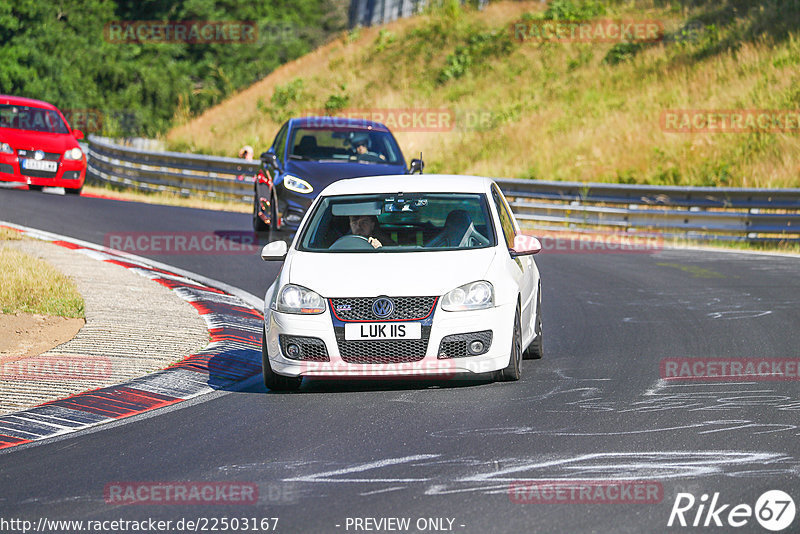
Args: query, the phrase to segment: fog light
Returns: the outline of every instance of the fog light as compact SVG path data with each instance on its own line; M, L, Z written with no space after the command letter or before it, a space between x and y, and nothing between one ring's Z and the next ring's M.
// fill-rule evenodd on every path
M475 340L470 343L469 348L469 352L474 355L482 353L484 349L484 343L478 340Z
M287 345L286 350L287 356L291 358L296 359L300 356L301 350L298 344L291 343Z

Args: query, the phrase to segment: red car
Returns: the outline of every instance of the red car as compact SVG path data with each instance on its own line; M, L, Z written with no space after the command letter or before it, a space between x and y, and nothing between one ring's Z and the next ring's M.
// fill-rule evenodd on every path
M83 138L81 130L72 130L61 112L53 105L43 101L11 96L0 95L0 181L25 182L31 190L40 190L44 187L63 187L67 193L80 194L85 180L87 163L86 158L77 141Z

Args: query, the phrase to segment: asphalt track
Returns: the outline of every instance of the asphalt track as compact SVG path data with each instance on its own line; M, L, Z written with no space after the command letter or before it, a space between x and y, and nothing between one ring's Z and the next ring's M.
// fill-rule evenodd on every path
M179 407L0 454L0 518L84 520L279 517L277 532L357 532L347 518L410 518L412 527L419 518L450 518L454 532L600 532L731 531L732 527L666 528L677 492L719 494L719 504L754 504L763 491L786 490L800 506L800 389L797 381L706 382L667 382L660 380L660 361L671 357L798 358L800 350L800 262L796 258L697 251L663 251L651 254L542 254L536 257L543 279L545 359L524 362L521 382L498 384L481 380L426 382L392 381L306 382L299 394L271 394L259 383L235 392L220 391ZM249 216L245 215L0 189L0 219L102 244L108 232L180 232L248 230ZM260 495L258 505L109 505L103 499L104 486L119 481L234 481L257 483ZM541 504L512 502L508 487L515 481L556 479L657 481L663 485L663 499L656 504ZM262 295L279 268L250 255L141 255ZM753 518L736 532L767 532ZM800 532L799 518L784 532ZM685 515L691 523L698 506Z

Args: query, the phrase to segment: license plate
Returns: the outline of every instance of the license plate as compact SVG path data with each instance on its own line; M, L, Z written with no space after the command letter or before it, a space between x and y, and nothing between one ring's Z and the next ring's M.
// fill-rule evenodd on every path
M413 323L390 323L351 323L345 324L345 340L381 340L404 339L421 339L421 324L417 322Z
M57 169L57 162L51 161L42 160L22 159L21 164L22 168L29 170L34 170L55 172Z

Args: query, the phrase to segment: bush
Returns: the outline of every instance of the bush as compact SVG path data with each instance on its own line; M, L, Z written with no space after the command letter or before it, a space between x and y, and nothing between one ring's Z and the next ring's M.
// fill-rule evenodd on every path
M579 21L588 20L606 14L606 7L600 0L580 0L576 3L571 0L552 0L544 13L543 18L547 20L560 20Z
M474 34L467 38L467 43L456 47L455 51L447 56L444 67L438 77L439 83L445 83L450 80L459 78L465 75L473 65L482 63L489 59L508 54L513 48L513 44L507 31L493 31Z

